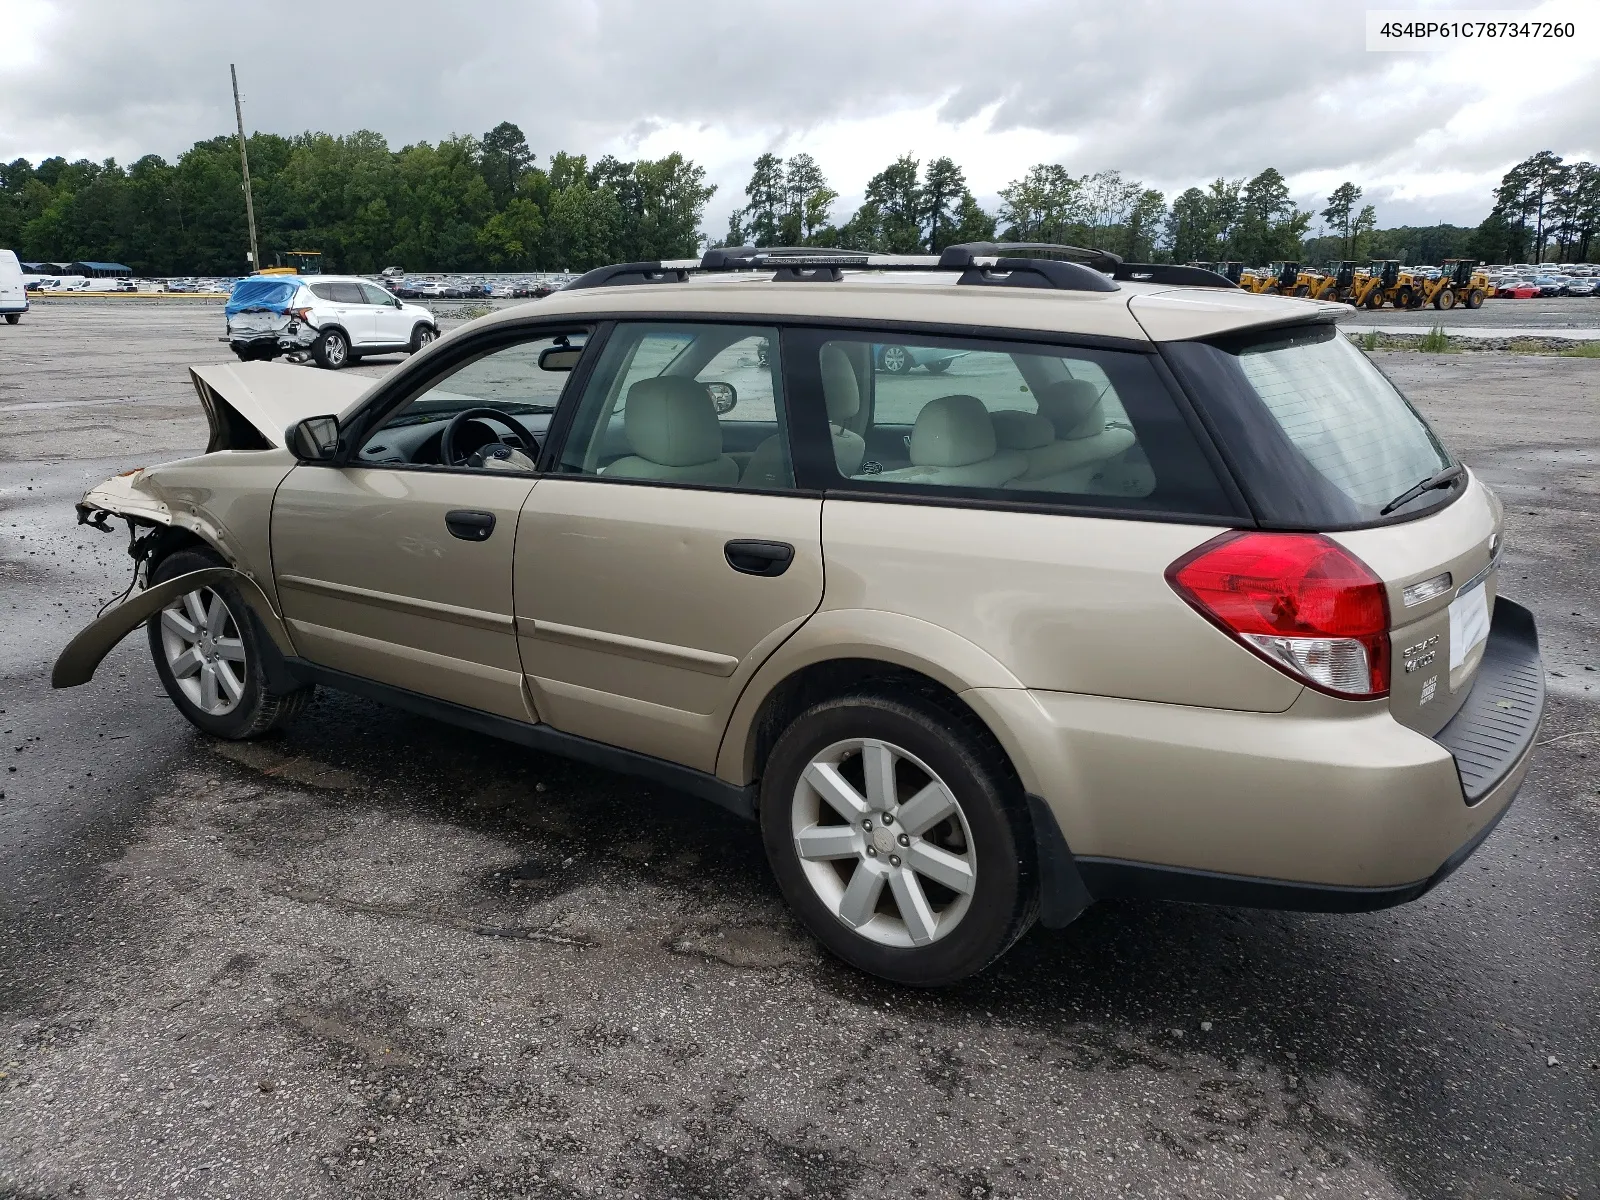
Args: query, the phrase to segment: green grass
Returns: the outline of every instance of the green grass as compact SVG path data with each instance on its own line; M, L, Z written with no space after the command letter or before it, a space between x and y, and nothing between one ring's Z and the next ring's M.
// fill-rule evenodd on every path
M1585 342L1559 352L1561 357L1582 358L1600 358L1600 342Z
M1453 352L1451 339L1444 332L1442 326L1436 325L1418 341L1418 349L1423 352L1430 353L1448 353Z
M1378 331L1374 329L1369 331L1363 335L1360 344L1362 349L1369 352L1377 350L1380 342L1380 335Z
M1511 341L1507 345L1507 353L1526 355L1549 354L1554 352L1547 344L1533 340L1524 339Z

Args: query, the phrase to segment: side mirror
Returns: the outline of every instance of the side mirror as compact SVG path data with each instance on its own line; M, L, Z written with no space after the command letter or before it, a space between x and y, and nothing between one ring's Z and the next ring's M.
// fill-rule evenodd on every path
M716 412L719 416L727 413L735 407L737 402L737 392L734 386L725 382L709 382L704 385L713 402Z
M301 462L331 462L336 455L339 445L339 428L336 416L319 416L304 419L289 428L286 439L288 447Z
M556 372L569 372L575 368L583 353L583 346L575 347L559 345L548 347L541 351L538 362L541 370Z

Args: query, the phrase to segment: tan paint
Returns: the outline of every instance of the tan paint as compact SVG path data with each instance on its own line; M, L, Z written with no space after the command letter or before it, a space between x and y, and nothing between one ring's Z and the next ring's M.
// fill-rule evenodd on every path
M967 508L950 508L829 498L822 515L829 581L822 609L874 609L902 614L951 631L1002 663L1025 687L1214 707L1280 712L1289 707L1302 687L1215 629L1175 594L1163 576L1172 561L1222 531L1220 527Z
M516 719L529 719L513 622L511 564L521 506L533 485L527 477L364 467L297 467L278 488L272 530L281 607L301 654L313 662ZM494 512L497 527L483 543L457 539L446 530L445 514L454 508Z
M751 674L816 608L823 592L819 500L813 498L555 477L542 479L530 494L519 526L515 584L523 660L539 712L556 728L711 771L729 714ZM795 547L795 559L783 575L769 578L741 574L727 564L722 547L732 538L787 542Z
M1157 290L1131 296L1127 305L1142 330L1153 341L1172 341L1206 337L1276 322L1342 318L1354 312L1348 305L1290 297L1271 296L1230 289L1175 288Z

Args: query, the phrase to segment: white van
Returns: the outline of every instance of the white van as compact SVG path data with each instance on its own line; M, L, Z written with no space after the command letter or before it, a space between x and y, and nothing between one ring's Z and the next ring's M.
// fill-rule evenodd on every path
M17 325L23 313L28 311L30 306L19 261L15 253L10 250L0 249L0 311L8 324Z

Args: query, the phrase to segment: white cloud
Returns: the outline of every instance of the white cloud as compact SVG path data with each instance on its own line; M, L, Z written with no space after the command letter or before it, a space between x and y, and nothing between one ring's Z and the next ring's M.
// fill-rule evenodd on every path
M1345 178L1363 185L1385 221L1480 220L1497 177L1513 162L1545 147L1566 155L1596 155L1600 22L1579 20L1590 36L1570 46L1468 46L1433 55L1366 52L1363 0L1284 4L1245 0L989 0L815 0L803 5L706 0L690 5L631 0L566 2L392 0L276 10L271 29L258 28L241 8L198 0L4 0L6 53L0 60L0 158L175 156L194 141L232 129L227 63L238 62L249 127L281 133L377 129L395 145L518 122L542 159L558 149L654 156L677 148L703 164L720 189L707 220L717 230L740 200L750 161L762 151L812 153L842 195L837 215L846 216L870 176L899 154L954 157L985 201L1036 161L1061 161L1077 174L1113 167L1166 191L1277 166L1309 207ZM1528 11L1557 12L1573 0L1551 0Z

